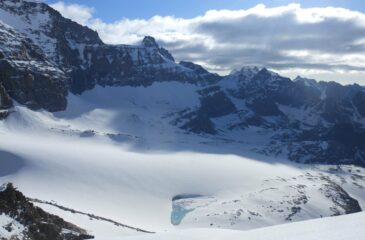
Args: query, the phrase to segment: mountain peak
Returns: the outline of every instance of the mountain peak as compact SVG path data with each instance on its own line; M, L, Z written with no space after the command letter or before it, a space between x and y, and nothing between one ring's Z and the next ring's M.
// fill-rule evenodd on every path
M298 76L292 81L299 83L300 83L307 87L313 87L319 89L320 87L319 83L314 79L306 78L299 76Z
M258 73L257 74L256 78L264 81L264 82L268 82L280 80L288 80L288 78L282 77L277 73L270 70L264 67L265 68L260 69Z
M144 47L148 47L159 48L159 46L156 41L154 37L150 36L145 36L143 40L142 39L142 44Z
M292 81L316 81L316 80L309 78L303 77L299 75Z
M174 62L175 61L173 57L169 51L163 48L160 48L160 47L157 43L154 37L150 36L145 36L143 40L142 41L142 45L143 47L157 49L160 54L165 58L169 60Z
M243 67L239 69L235 69L231 71L230 75L242 75L253 74L257 74L260 70L260 68L256 66L243 66Z

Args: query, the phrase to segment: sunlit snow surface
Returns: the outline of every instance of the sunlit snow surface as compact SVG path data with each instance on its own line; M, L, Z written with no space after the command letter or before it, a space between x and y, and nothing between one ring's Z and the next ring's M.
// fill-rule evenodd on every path
M343 240L347 239L356 240L364 240L365 229L362 227L365 223L365 215L362 211L362 213L353 214L344 216L312 220L301 222L286 224L270 227L262 228L249 231L239 231L210 229L203 229L183 230L166 233L160 233L155 235L135 237L125 238L131 240L183 240L187 239L192 240L199 240L203 239L216 240L221 240L225 239L234 240L240 240L244 239L255 240L321 240L325 239L336 240Z
M69 105L66 111L53 114L42 111L35 112L18 105L8 119L0 123L0 183L12 182L28 197L54 202L62 206L103 217L132 226L160 233L154 238L167 231L174 236L174 231L178 229L176 239L192 234L197 240L203 234L208 234L224 240L226 236L250 236L251 232L243 233L217 229L247 230L290 222L334 215L336 207L340 215L345 212L333 202L330 191L324 187L329 181L337 184L359 201L361 207L365 208L365 169L350 166L334 167L293 164L285 159L269 157L255 153L254 149L259 147L269 139L263 130L254 128L216 136L189 134L171 124L171 113L199 105L199 97L193 85L170 82L155 84L147 88L141 87L97 88L80 96L69 95ZM127 236L142 235L132 230L125 229L103 221L91 220L85 216L70 213L46 204L36 204L44 209L84 228L99 239L122 239ZM175 226L170 222L174 203L187 210ZM173 201L174 197L182 194L201 196ZM186 230L192 228L205 228L216 229L212 232L205 230ZM225 118L215 119L216 124L224 124ZM293 206L302 208L293 214ZM169 234L160 236L168 239Z

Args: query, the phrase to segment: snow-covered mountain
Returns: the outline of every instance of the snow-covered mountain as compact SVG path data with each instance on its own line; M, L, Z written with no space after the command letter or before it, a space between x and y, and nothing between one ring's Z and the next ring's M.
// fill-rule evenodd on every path
M57 65L68 79L69 89L75 93L80 93L87 89L93 88L95 84L104 85L149 85L155 81L175 80L193 82L208 80L216 80L218 76L211 74L201 73L182 64L177 64L172 56L167 50L160 48L152 37L146 37L139 46L117 45L110 45L104 44L95 31L62 17L59 13L44 3L38 3L19 0L1 0L0 5L1 21L13 27L17 32L21 33L42 49L48 60Z
M364 126L365 110L364 106L365 94L359 85L343 86L333 82L319 82L299 77L293 81L268 70L255 67L245 67L224 77L210 73L200 66L189 62L177 63L168 51L160 47L152 37L146 37L139 46L117 45L108 45L103 43L96 32L64 18L56 11L45 4L18 0L0 0L0 18L2 22L1 51L2 58L0 68L3 73L0 79L0 89L5 88L7 94L2 90L2 99L11 98L34 109L43 108L50 111L65 110L67 91L79 94L98 85L103 86L149 86L156 82L174 81L193 85L192 91L198 94L200 103L170 112L172 123L181 128L194 133L203 133L219 135L237 140L243 140L245 135L239 136L242 129L256 127L264 129L271 135L270 140L262 151L279 153L287 152L290 159L296 161L330 163L350 163L365 165L365 133ZM10 107L9 101L2 100L3 108Z
M45 3L21 0L0 0L0 120L0 183L13 182L29 199L33 204L78 226L97 239L119 239L136 234L148 239L151 232L162 238L161 232L172 231L171 236L177 238L192 233L191 238L205 234L205 230L185 230L174 234L175 229L201 228L247 230L291 222L360 212L365 206L365 92L363 87L356 85L343 86L334 82L321 82L300 77L291 80L265 68L247 67L233 71L228 76L219 76L194 63L184 61L177 63L171 53L157 44L154 38L147 35L138 46L104 44L95 31L64 18ZM0 235L15 218L3 210L0 202ZM227 230L216 230L222 239L235 234ZM27 226L15 219L15 226L26 231ZM238 232L237 237L246 235Z

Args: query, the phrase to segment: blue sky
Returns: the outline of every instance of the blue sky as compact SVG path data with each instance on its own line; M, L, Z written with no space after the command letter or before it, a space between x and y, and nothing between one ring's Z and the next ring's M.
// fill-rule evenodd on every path
M309 0L301 1L279 0L264 1L244 0L64 0L64 2L68 4L73 3L89 6L94 8L94 17L103 19L106 22L111 22L119 20L124 17L127 18L149 18L158 15L164 16L171 15L178 17L189 18L204 14L207 10L214 9L230 9L232 10L246 8L244 9L250 8L260 3L262 3L269 7L284 5L295 2L295 3L299 3L304 7L324 7L328 6L343 7L349 9L365 12L365 0ZM54 3L60 0L47 0L48 3Z

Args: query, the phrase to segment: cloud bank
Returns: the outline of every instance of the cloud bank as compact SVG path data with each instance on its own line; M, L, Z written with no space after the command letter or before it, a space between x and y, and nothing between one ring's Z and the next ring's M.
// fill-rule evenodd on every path
M86 25L91 21L94 10L93 8L82 5L76 4L66 4L63 2L59 2L49 5L58 11L65 17L71 19L76 22L80 23L82 25Z
M211 10L200 16L188 19L171 16L155 16L149 19L125 19L111 23L107 23L99 19L94 18L92 8L75 4L67 5L61 2L51 5L65 16L97 31L105 43L116 44L136 44L146 35L154 36L160 44L172 52L177 60L187 60L202 64L209 70L224 74L234 69L247 65L265 66L288 76L302 75L327 80L333 80L345 83L357 82L365 86L365 14L347 9L330 7L324 8L303 8L298 4L291 4L279 7L269 8L261 4L249 9L235 10Z

